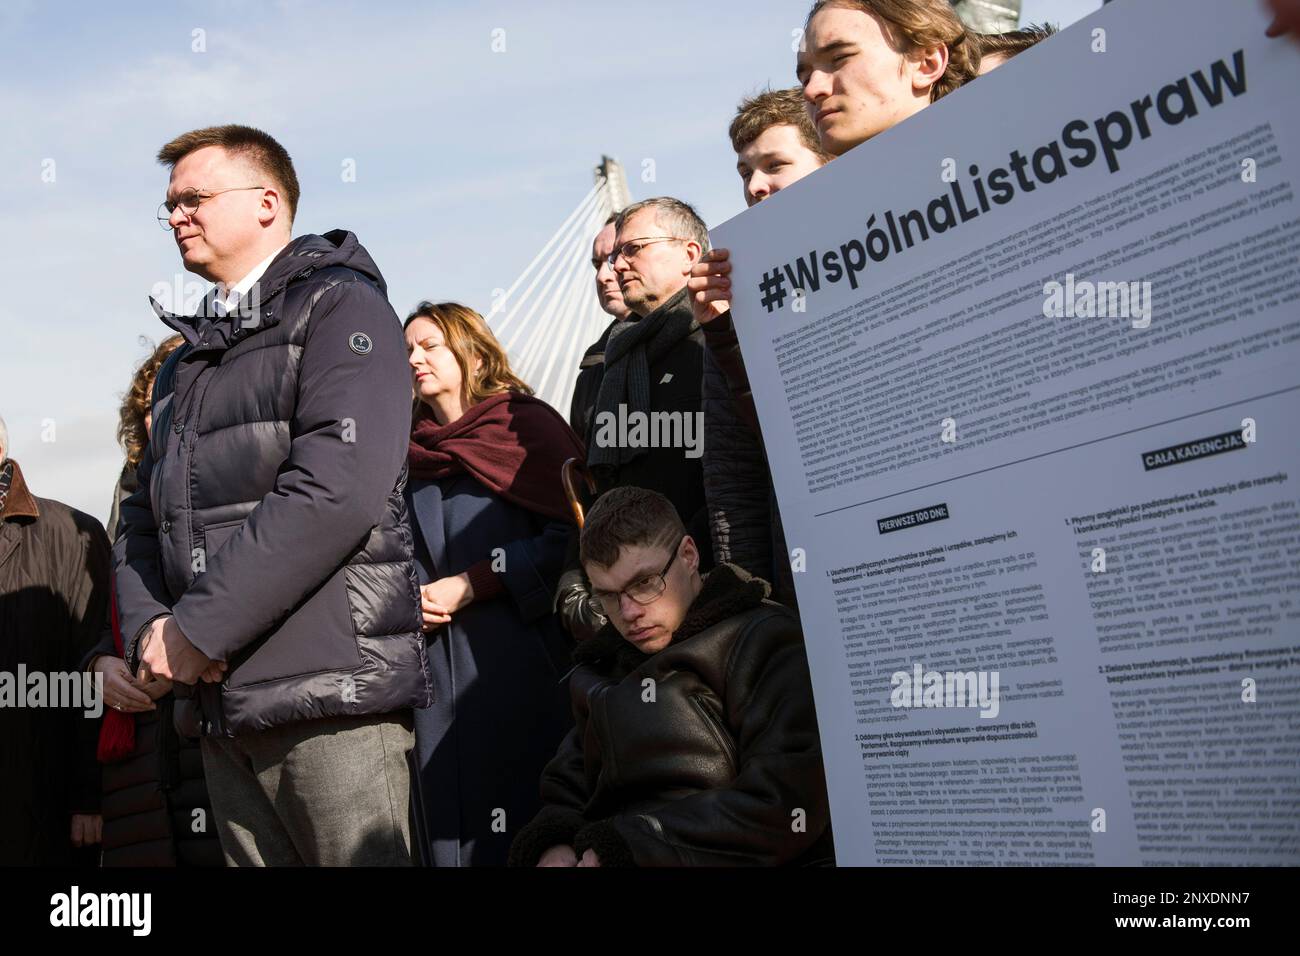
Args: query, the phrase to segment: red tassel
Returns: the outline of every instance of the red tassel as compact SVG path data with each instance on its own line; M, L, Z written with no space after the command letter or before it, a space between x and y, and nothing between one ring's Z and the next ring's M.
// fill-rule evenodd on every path
M133 752L135 745L135 716L110 708L104 715L97 750L97 759L102 763L112 763L127 757ZM121 632L117 607L115 582L110 583L110 608L115 650L120 659L124 655L124 644Z

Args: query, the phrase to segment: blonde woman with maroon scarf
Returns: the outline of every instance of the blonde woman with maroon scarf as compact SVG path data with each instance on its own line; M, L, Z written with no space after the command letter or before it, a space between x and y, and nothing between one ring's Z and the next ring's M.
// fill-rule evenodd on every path
M405 330L415 401L407 490L422 597L423 624L434 683L434 704L416 712L414 795L418 841L426 864L438 866L504 865L512 838L540 809L539 780L543 768L572 724L564 682L571 646L554 613L554 594L574 525L559 475L566 458L585 458L581 442L558 413L536 397L511 370L504 352L479 313L458 304L425 302L406 321Z

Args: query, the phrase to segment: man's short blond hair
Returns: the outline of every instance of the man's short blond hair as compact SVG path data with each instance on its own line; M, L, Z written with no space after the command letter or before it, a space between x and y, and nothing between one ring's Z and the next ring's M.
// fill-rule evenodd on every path
M160 148L157 158L160 163L172 169L188 154L210 146L220 147L230 155L245 160L267 177L279 190L291 224L295 216L300 196L300 187L294 166L288 153L282 145L270 135L256 128L237 124L228 124L189 131L178 136ZM204 184L210 186L226 186L230 184Z
M821 145L817 131L810 118L800 86L789 89L768 90L743 100L740 104L729 128L729 135L734 151L738 154L769 129L781 125L789 125L796 129L804 146L824 162L834 158Z

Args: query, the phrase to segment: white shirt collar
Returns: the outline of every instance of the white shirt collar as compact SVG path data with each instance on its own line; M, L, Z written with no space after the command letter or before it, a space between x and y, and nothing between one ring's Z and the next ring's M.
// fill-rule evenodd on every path
M228 293L223 297L221 293L221 287L218 285L216 301L218 307L225 315L234 312L240 301L261 278L275 259L288 243L284 243L256 266L237 283L229 289Z

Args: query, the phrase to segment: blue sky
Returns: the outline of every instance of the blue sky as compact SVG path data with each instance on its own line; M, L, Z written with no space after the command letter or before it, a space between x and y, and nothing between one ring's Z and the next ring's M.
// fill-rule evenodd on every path
M744 210L726 130L738 99L765 87L794 85L792 37L808 8L804 0L635 4L488 2L379 3L251 2L84 4L6 0L0 11L0 113L6 120L0 151L0 250L6 294L0 302L0 414L9 426L12 448L36 494L58 498L105 521L122 456L114 438L118 403L148 345L167 334L146 303L153 285L199 281L181 271L174 244L153 218L168 176L152 159L161 143L188 129L230 121L263 127L282 141L294 159L303 190L295 233L351 228L379 263L399 315L421 298L459 300L487 312L494 289L507 287L592 185L592 168L606 152L625 163L634 199L668 193L692 202L711 227ZM1067 24L1100 6L1099 0L1023 0L1023 19ZM655 182L640 181L647 160L653 161ZM355 182L343 181L346 162L355 164Z

